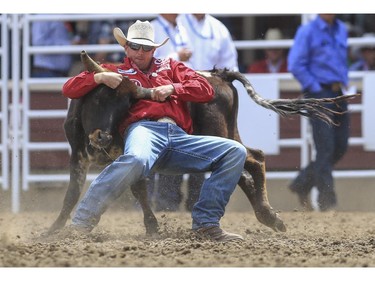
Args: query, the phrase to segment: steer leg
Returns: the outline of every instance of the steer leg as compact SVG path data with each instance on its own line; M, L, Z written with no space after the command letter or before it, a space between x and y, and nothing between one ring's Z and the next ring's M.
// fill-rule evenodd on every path
M247 148L248 154L242 175L238 184L247 196L253 207L256 216L259 222L271 228L275 231L280 231L285 232L286 228L283 222L277 213L272 208L269 203L266 189L265 168L265 161L263 151Z
M141 180L135 184L131 186L131 190L136 199L138 200L140 204L143 211L144 217L144 223L146 230L146 234L149 235L157 234L159 229L157 220L150 206L150 204L148 200L147 189L146 180Z
M70 161L70 181L64 199L62 208L58 217L52 225L47 232L48 235L64 227L67 221L70 217L71 212L76 205L80 197L86 178L87 173L89 166L89 161L76 153L72 153Z

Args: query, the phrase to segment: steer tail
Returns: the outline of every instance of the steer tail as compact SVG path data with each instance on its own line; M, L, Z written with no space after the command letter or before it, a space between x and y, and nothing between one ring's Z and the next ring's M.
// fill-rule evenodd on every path
M331 118L333 114L343 114L343 112L339 112L326 107L325 104L335 103L337 106L340 101L350 99L360 94L339 96L335 98L324 98L320 99L310 98L306 99L302 98L294 99L264 99L257 93L249 81L242 73L234 71L220 70L213 69L213 75L219 76L227 81L232 81L237 80L243 84L248 94L255 102L263 107L274 111L280 115L285 116L299 114L307 117L318 118L331 125L335 124Z

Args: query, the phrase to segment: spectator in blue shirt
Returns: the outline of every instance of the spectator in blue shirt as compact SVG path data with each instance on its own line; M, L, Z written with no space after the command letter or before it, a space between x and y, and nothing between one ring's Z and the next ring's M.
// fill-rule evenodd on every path
M74 44L71 27L69 23L61 21L36 21L32 23L31 30L31 41L33 46L57 46L70 45ZM34 54L33 60L32 77L67 77L72 64L72 54Z
M319 14L315 19L308 23L299 27L295 36L293 45L288 56L288 69L300 83L306 98L333 98L343 94L342 90L346 88L348 84L347 45L347 30L345 24L332 14ZM319 192L318 205L321 212L334 208L337 203L332 172L334 166L347 150L349 134L349 113L334 115L334 120L337 126L331 126L319 120L310 120L317 157L301 170L289 187L293 191L298 195L301 203L305 208L310 209L309 196L312 187L316 186ZM332 110L343 112L347 111L347 102L343 101L338 105L328 105Z

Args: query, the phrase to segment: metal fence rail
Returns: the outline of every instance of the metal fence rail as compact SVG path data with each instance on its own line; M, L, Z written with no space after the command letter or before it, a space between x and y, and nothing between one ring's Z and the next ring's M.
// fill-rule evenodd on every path
M0 79L1 89L1 109L0 115L1 137L0 149L1 157L1 167L0 184L4 190L9 190L9 160L8 137L9 130L8 113L8 99L9 95L8 90L8 68L9 64L8 59L9 54L8 53L8 16L5 14L0 15L1 35L0 53L1 65L1 75Z

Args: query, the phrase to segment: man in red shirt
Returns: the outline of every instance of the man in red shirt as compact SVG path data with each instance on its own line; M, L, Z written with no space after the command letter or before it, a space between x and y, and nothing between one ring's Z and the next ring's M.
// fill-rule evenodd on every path
M285 55L285 50L281 48L269 48L264 50L265 57L263 59L256 61L249 66L247 72L250 73L284 73L288 72L287 67L287 61ZM278 28L272 28L267 30L265 37L265 40L279 40L283 39L282 33Z
M114 72L91 73L85 71L67 81L63 87L63 95L69 98L80 98L102 83L114 89L120 84L124 75L138 85L152 89L152 100L140 99L134 104L120 126L120 130L124 137L124 154L118 157L113 163L106 167L92 183L76 210L72 222L74 228L83 231L90 231L96 226L107 207L131 185L148 176L151 171L173 174L211 172L211 176L203 183L199 199L192 210L192 229L197 233L216 241L223 242L243 239L240 235L229 233L221 229L219 221L225 212L225 208L243 170L246 154L245 146L235 141L212 136L200 136L192 135L192 123L187 104L189 102L210 102L214 96L214 91L208 81L182 63L169 58L162 60L153 57L155 49L166 43L168 38L159 44L154 42L154 30L149 22L138 21L129 27L127 36L118 28L114 28L114 35L118 43L123 46L127 56L122 64L118 65L103 64L102 66Z

